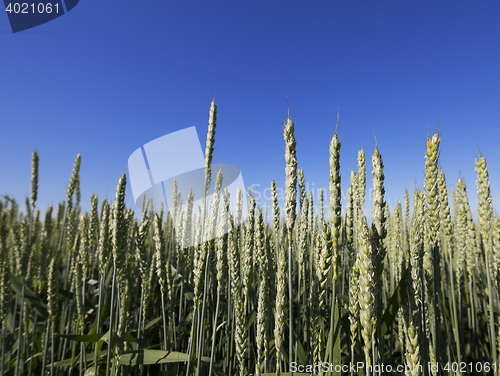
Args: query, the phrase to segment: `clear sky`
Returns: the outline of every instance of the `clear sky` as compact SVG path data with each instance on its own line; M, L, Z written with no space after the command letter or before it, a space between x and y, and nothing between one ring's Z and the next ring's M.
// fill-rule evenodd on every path
M43 208L63 200L76 154L82 152L81 178L82 206L88 210L91 192L112 199L120 174L124 173L129 155L140 146L165 134L195 125L204 147L210 103L215 94L219 112L213 161L233 164L241 168L245 184L263 193L273 178L284 188L284 144L281 126L290 101L290 115L295 124L298 165L303 169L310 188L328 187L328 147L339 109L340 117L342 189L347 192L350 168L357 168L357 150L364 146L367 154L367 187L371 187L371 162L375 133L385 166L387 202L392 206L404 198L404 188L422 187L426 134L435 130L437 122L442 133L441 162L449 185L454 187L459 176L465 178L473 211L477 209L474 164L480 148L488 161L494 206L498 209L500 200L500 1L370 1L348 0L132 1L128 0L98 1L82 0L71 12L49 23L12 35L6 13L0 16L0 194L8 194L22 201L30 190L31 153L36 149L40 155L39 206ZM134 203L128 187L129 206ZM367 206L372 205L367 191Z

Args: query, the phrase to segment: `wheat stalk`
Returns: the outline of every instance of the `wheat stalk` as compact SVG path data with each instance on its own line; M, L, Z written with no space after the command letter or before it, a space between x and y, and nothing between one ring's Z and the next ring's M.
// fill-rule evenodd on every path
M491 261L493 249L493 244L491 232L492 228L493 208L490 187L489 177L486 160L482 154L475 161L477 178L476 182L478 190L478 200L479 222L481 229L481 234L483 238L485 257L485 265L488 289L489 305L489 322L491 355L492 359L497 359L496 338L496 334L494 320L494 304L498 304L498 301L494 302L494 298L498 295L496 285L492 283L491 273ZM494 374L498 375L498 370L495 369Z

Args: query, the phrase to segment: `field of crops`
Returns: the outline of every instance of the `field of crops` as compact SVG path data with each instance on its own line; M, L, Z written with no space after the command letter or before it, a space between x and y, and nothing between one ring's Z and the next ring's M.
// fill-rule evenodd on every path
M272 221L265 224L265 209L257 206L254 198L241 191L234 198L222 187L222 176L211 169L217 110L213 101L210 109L205 162L205 194L213 193L213 199L198 212L193 212L193 195L183 197L173 188L177 210L154 213L150 205L140 214L125 206L126 174L119 178L114 202L100 201L92 194L90 214L81 210L79 174L81 158L78 154L64 201L54 208L37 208L38 154L33 152L31 197L26 199L26 210L20 211L18 202L5 195L0 201L0 306L1 312L0 375L201 375L216 376L300 374L345 375L442 375L446 374L497 375L500 351L500 238L499 219L494 217L486 160L480 153L476 160L477 187L469 187L469 197L464 181L447 182L439 161L440 134L427 135L424 189L404 194L405 201L390 209L385 202L383 145L377 145L372 154L372 224L366 220L366 165L364 149L358 152L358 170L351 172L347 203L342 211L340 166L341 144L336 128L330 143L329 190L316 199L306 190L304 172L297 167L294 125L289 116L284 124L286 182L284 207L279 207L275 182L270 182L273 194ZM468 198L478 200L479 223L474 223ZM236 212L229 212L229 201L236 200ZM242 213L244 197L248 197L248 212Z

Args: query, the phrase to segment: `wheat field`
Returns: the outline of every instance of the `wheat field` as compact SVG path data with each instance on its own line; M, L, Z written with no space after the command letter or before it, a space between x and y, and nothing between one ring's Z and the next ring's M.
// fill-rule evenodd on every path
M340 169L341 143L337 127L329 145L329 197L316 199L305 187L305 172L297 168L294 124L288 115L284 127L286 185L284 207L279 207L276 184L272 181L272 222L264 221L267 209L260 207L248 191L248 212L242 213L244 191L232 198L222 186L222 175L211 171L217 116L217 105L212 101L209 116L205 168L205 193L213 193L213 200L198 213L193 213L193 194L182 198L174 188L174 200L180 210L154 212L149 204L140 214L125 206L126 175L120 176L113 203L90 196L91 210L85 214L81 208L79 173L81 156L77 156L67 190L67 199L56 207L38 208L37 201L39 156L33 152L31 194L21 211L18 202L6 195L0 201L0 375L134 375L221 376L314 374L329 375L498 375L500 348L500 221L494 216L486 158L480 154L476 159L477 186L468 188L460 178L451 189L440 166L440 134L427 135L424 188L404 193L404 202L391 209L385 201L383 145L377 145L370 158L373 171L371 224L367 222L365 207L367 162L364 149L358 152L358 171L351 171L348 195L343 211ZM478 224L473 219L468 198L478 200ZM228 210L232 201L236 202L235 213Z

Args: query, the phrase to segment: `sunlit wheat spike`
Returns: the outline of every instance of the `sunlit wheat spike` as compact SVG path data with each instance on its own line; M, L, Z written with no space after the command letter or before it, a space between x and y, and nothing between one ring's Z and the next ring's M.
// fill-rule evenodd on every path
M16 276L18 272L18 260L20 256L20 226L17 222L17 204L15 201L11 203L11 207L6 216L7 229L6 230L7 234L6 235L10 249L8 253L9 270Z
M357 250L357 238L356 234L360 232L359 227L361 223L361 219L364 215L364 212L362 210L360 197L359 186L359 177L357 173L351 170L350 183L351 188L352 186L353 213L354 223L353 228L354 226L354 232L355 236L353 241Z
M465 182L461 179L457 183L457 200L459 203L458 224L457 229L461 237L457 247L458 254L457 257L457 268L460 270L459 266L465 264L467 269L467 273L471 276L475 269L476 265L477 252L475 228L468 199ZM462 260L466 260L464 264Z
M163 232L162 220L160 215L155 214L154 227L154 234L153 238L155 246L155 253L156 273L160 287L161 294L164 294L166 285L166 279L164 263L164 252L165 242Z
M467 241L466 239L467 249L466 256L468 273L473 273L478 263L479 250L479 246L480 240L477 235L476 230L476 226L473 219L471 210L467 199L466 198L465 205L467 224Z
M18 204L16 200L12 199L9 198L9 201L11 205L10 211L9 209L8 223L12 226L17 222L18 218L19 205Z
M72 255L72 248L77 234L78 222L78 210L71 210L65 221L62 225L65 225L64 234L65 250L68 255Z
M269 282L275 277L270 274L274 272L269 267L270 260L269 259L268 244L266 240L264 221L261 208L258 208L256 217L255 242L258 256L261 282L259 287L257 309L257 335L256 339L257 343L257 353L256 373L260 373L260 367L263 361L267 362L267 356L269 347L268 344L269 310L269 305L270 301L269 296Z
M413 309L419 309L423 301L422 298L422 264L424 240L424 230L425 216L424 205L421 193L415 189L413 196L413 205L414 211L413 220L410 232L410 262L411 268L412 288L414 292L415 299L411 301L414 304Z
M143 199L142 203L142 207L141 224L147 217L148 219L148 211L150 203L152 206L152 200L146 200L146 196L144 196Z
M236 202L235 221L235 225L236 227L240 226L242 220L243 202L243 192L241 188L242 187L238 187L236 197Z
M306 197L306 189L305 182L304 173L302 169L298 169L298 176L299 190L300 208L302 208L303 202Z
M410 225L410 199L409 194L407 189L405 189L405 216L404 220L405 226L405 231L406 233L409 229Z
M76 237L73 251L75 258L73 269L74 276L73 277L73 281L75 288L74 292L76 301L77 313L77 317L73 324L73 330L78 333L82 333L84 328L84 315L83 311L82 288L82 280L83 276L82 269L81 255L80 251L82 234L78 233L77 237ZM84 222L84 216L81 220L81 225L84 226L82 222Z
M461 178L457 182L457 189L456 193L455 206L457 214L457 218L455 232L456 250L455 255L456 281L457 279L458 293L460 297L463 276L465 265L467 249L467 236L468 230L466 205L463 197L467 197L465 184Z
M318 221L319 221L318 216L319 215L315 215L313 221L311 237L311 264L313 268L312 270L312 274L316 275L316 269L317 263L320 258L321 249L320 244L320 231Z
M41 250L38 244L32 245L28 247L29 258L28 262L26 280L29 286L35 289L41 287L38 282L38 277L40 273L41 265ZM39 220L39 215L40 211L37 209L37 214L34 223L37 223ZM36 239L38 237L36 233L37 231L32 231L32 239ZM35 228L38 226L34 226Z
M8 218L9 214L7 210L0 211L0 231L1 235L0 248L0 320L2 327L4 327L10 310L9 307L9 303L11 294L10 277L10 267L8 255L8 251L6 246L8 233Z
M73 170L67 190L67 208L69 212L72 208L72 198L75 191L79 185L79 173L81 161L81 154L79 153L76 158L74 164Z
M287 273L288 269L286 251L283 246L283 244L280 244L278 250L278 259L276 283L277 283L276 292L275 319L275 323L274 334L276 350L276 373L278 376L281 372L280 362L281 360L282 347L284 342L285 310L285 305L287 282Z
M240 289L240 256L238 250L236 239L236 232L239 228L235 228L231 222L231 229L228 240L228 250L229 262L228 262L230 277L231 284L230 288L232 300L239 299Z
M425 332L427 339L429 359L432 363L436 363L436 356L440 354L436 350L436 342L437 338L436 331L436 304L434 282L436 279L435 274L439 273L434 267L434 262L433 241L431 235L432 231L429 222L428 206L426 206L426 200L424 200L424 210L426 221L424 221L424 242L423 265L424 299L425 312L423 321L425 326ZM426 197L426 193L424 190L424 198ZM432 374L436 375L436 372L431 372Z
M440 220L443 234L445 238L447 249L450 249L452 240L452 222L450 209L448 199L448 193L445 176L443 170L439 168L438 173L438 177L437 181L439 193L440 209Z
M396 254L396 279L400 280L403 266L407 259L406 254L406 249L404 248L403 227L402 210L401 203L399 199L397 205L394 210L394 214L392 232L392 239L394 246L394 250Z
M16 222L11 224L9 231L9 243L11 244L11 248L9 253L9 257L10 269L12 273L18 277L20 277L21 270L20 269L21 264L20 261L23 255L22 253L21 240L21 234L20 236L21 229L21 225Z
M202 244L198 244L195 248L195 255L193 275L194 293L194 300L196 304L199 304L201 301L203 290L203 274L205 269L205 265L207 254L208 248Z
M437 242L437 236L439 229L440 222L439 219L439 197L437 179L439 160L439 147L441 139L438 133L436 133L431 137L427 136L427 141L425 163L425 174L424 185L426 196L427 214L430 231L430 236L433 242Z
M453 259L456 247L453 241L453 227L454 223L452 221L448 199L448 190L446 186L446 181L443 170L441 168L438 173L439 195L439 200L441 204L441 221L443 228L443 234L445 241L447 256L446 264L449 264L447 270L443 270L443 275L448 274L452 294L451 298L452 302L452 308L453 320L457 323L460 310L459 309L457 315L457 307L455 295L455 283L454 276ZM462 358L461 342L458 327L455 326L453 333L457 349L457 357L459 362L461 362ZM460 296L461 292L457 295Z
M28 269L29 261L31 254L29 244L29 225L27 217L26 219L22 221L20 228L20 236L19 249L18 270L18 274L19 278L26 282L27 280L27 273Z
M406 249L404 249L403 224L401 203L399 199L397 206L394 210L393 224L391 234L393 246L392 252L395 253L395 261L391 266L393 269L397 281L401 280L403 269L403 264L406 264ZM406 338L408 322L407 318L409 314L409 309L408 304L404 304L402 309L400 309L397 315L398 321L398 335L403 353L406 349Z
M179 195L177 181L174 177L173 179L172 186L172 206L170 209L175 222L178 204L179 199Z
M89 248L94 248L97 243L99 235L99 227L98 204L98 197L92 193L91 198L91 205L89 235Z
M326 306L327 302L326 295L326 289L329 278L330 270L332 269L333 245L331 231L329 224L325 221L322 225L322 231L320 234L320 250L319 257L316 264L316 273L318 282L318 286L320 291L319 296L319 306L322 307Z
M490 184L488 170L486 160L481 153L480 156L475 160L475 164L477 180L476 181L478 193L478 201L479 223L481 227L481 235L483 239L484 249L484 256L486 273L488 290L489 306L490 342L490 349L493 359L497 359L497 352L495 330L494 307L499 301L494 302L498 293L497 284L492 281L492 275L494 274L492 270L493 250L493 241L491 232L493 225L493 208L490 188Z
M191 245L193 229L193 213L194 191L190 190L187 198L184 216L183 222L182 233L182 242L181 248L183 249ZM192 261L190 256L191 256L189 251L184 249L185 255L185 260L187 265L191 266Z
M78 207L80 203L81 199L80 182L80 178L78 174L76 181L75 190L75 207Z
M414 320L409 320L406 338L406 350L405 359L406 375L411 376L419 376L420 374L419 367L421 364L420 356L421 358L418 331L415 327Z
M85 280L88 274L89 264L89 218L87 214L81 217L79 226L80 234L79 256L79 260L81 264L82 270L82 276Z
M32 153L32 164L31 185L31 206L34 207L37 200L38 186L38 171L39 159L37 151L36 151Z
M227 272L228 241L228 221L229 199L229 192L226 187L222 196L221 208L217 231L217 238L216 251L217 262L216 266L217 272L217 293L219 294L223 291Z
M291 235L295 224L296 214L297 177L296 143L294 133L294 124L288 115L287 121L284 127L285 153L285 159L286 163L285 172L286 177L285 178L285 205L284 210L286 217L286 223L290 237Z
M236 233L239 232L239 227L235 227L235 224L230 221L229 222L231 229L228 239L229 272L230 274L230 285L231 299L234 305L235 320L236 332L234 337L236 348L236 356L239 366L239 375L243 376L245 369L245 363L244 361L248 343L247 340L245 320L244 300L241 293L240 262L240 256L238 250L237 237Z
M323 223L324 219L324 191L322 187L319 191L319 222L322 223Z
M373 221L372 227L376 230L374 233L380 246L382 246L387 233L387 230L385 225L386 219L385 211L386 207L384 182L385 178L383 170L384 166L381 155L377 145L372 155L373 175L373 179L372 183L373 187L373 191L372 195L373 205L372 211ZM379 251L383 253L381 248Z
M55 231L60 231L60 230L62 226L63 217L64 217L66 209L66 205L65 200L57 205L57 209L55 225Z
M272 219L273 227L273 231L276 235L279 231L280 215L280 208L278 202L278 197L276 185L274 180L273 179L271 183L272 195L272 210L273 214Z
M308 228L308 210L309 202L307 198L305 198L302 204L301 209L301 214L299 224L300 225L299 232L299 242L298 253L299 255L297 260L299 268L299 278L304 281L306 277L306 272L305 268L306 264L306 256L308 252L308 246L307 237L309 229Z
M355 213L354 190L356 190L355 183L356 173L351 170L350 183L346 205L345 230L346 235L347 257L346 263L351 268L354 262L354 238L355 218Z
M213 198L212 198L208 225L205 229L206 232L205 237L205 241L211 240L215 238L217 225L217 220L219 213L219 208L223 178L221 169L219 170L216 176L216 182L215 182Z
M313 272L311 276L309 302L310 314L310 318L309 322L311 329L311 345L312 359L314 364L318 364L320 357L320 351L322 350L320 347L321 341L320 324L319 326L320 312L318 303L319 301L318 280L316 272Z
M493 221L493 237L492 235L493 241L493 258L494 262L493 264L494 280L496 284L500 287L498 280L500 267L500 222L498 218L494 218Z
M352 268L350 273L349 284L349 314L350 329L351 351L351 362L354 356L354 351L357 340L358 327L359 317L359 265L357 260L355 260Z
M452 203L453 207L452 222L454 227L457 226L458 209L458 205L457 196L455 191L453 187L451 189Z
M375 308L376 322L378 337L378 345L377 350L380 355L382 352L381 322L382 320L382 276L384 272L384 260L387 250L387 244L389 239L387 238L388 230L387 222L390 216L388 207L385 201L385 189L384 184L385 178L382 157L379 151L377 141L371 158L373 167L372 176L372 187L373 185L372 198L373 202L372 207L372 235L373 251L372 265L374 273L374 280L376 292L375 295ZM367 241L367 239L363 240L365 236L362 224L359 228L358 241L361 247L362 241ZM359 216L364 223L366 221L360 208ZM404 341L400 341L402 346L404 346ZM360 277L360 281L364 278L365 277Z
M102 279L106 271L110 256L111 252L110 220L110 207L108 201L104 200L102 204L100 229L98 249L99 269L100 275Z
M258 207L256 212L255 221L255 238L254 242L255 248L255 253L257 257L260 278L267 278L268 269L267 260L266 241L265 236L264 221L261 207Z
M125 192L126 186L126 176L124 173L120 178L116 191L115 200L113 203L112 220L113 218L112 227L112 252L115 262L118 262L119 258L123 256L126 248L127 231L126 224Z
M365 195L366 185L366 166L365 153L363 147L362 149L358 151L358 172L359 180L358 178L359 186L358 184L359 190L359 195L361 203L362 211L364 212Z
M244 305L243 301L240 298L235 301L236 327L235 339L236 349L236 355L239 365L239 376L245 376L245 356L247 352L248 346L248 338L246 332L246 325Z
M366 219L363 216L360 228L358 257L357 262L359 266L359 302L361 331L364 344L364 350L366 365L372 365L372 360L370 354L372 343L372 338L374 330L375 297L374 292L375 287L374 280L374 267L372 262L373 254L369 231L366 223Z
M133 253L129 253L125 256L122 268L124 272L119 280L119 293L120 303L119 308L118 335L121 336L129 330L131 318L130 310L131 294L131 287L132 279L126 277L131 274L130 265L132 261ZM119 345L119 353L129 348L129 346L126 342L123 347Z
M149 219L146 218L141 224L136 234L136 251L135 255L139 265L139 269L141 277L141 283L143 286L147 283L148 263L148 256L146 244L146 238L149 233L149 226L150 224Z
M334 252L338 253L340 236L341 220L341 201L342 197L341 190L340 161L340 152L341 144L340 139L337 134L337 128L335 128L334 136L332 138L330 142L329 157L330 172L329 179L329 183L330 197L329 206L330 220L332 224L332 236ZM336 273L335 269L333 273ZM338 125L338 118L337 123Z
M475 166L477 178L476 182L478 193L478 201L479 223L482 229L481 233L485 241L485 245L490 252L491 250L491 233L493 214L493 208L490 187L489 175L486 160L482 154L475 160Z
M308 213L308 230L309 228L308 235L308 241L310 244L311 240L311 235L313 227L314 215L314 206L313 193L311 190L309 193Z
M182 209L183 205L183 201L180 192L177 198L177 206L173 208L174 213L173 214L173 222L172 220L173 228L173 233L175 236L175 247L182 247L183 241L184 226L186 225L184 221L184 214ZM176 251L173 256L178 255Z
M48 275L47 300L47 305L49 316L49 321L54 322L56 318L58 313L59 301L59 275L57 261L55 257L53 257L50 262L49 266Z
M242 255L241 263L243 278L243 283L244 305L245 311L248 307L248 297L253 278L253 270L254 266L253 257L255 247L254 243L255 221L255 207L256 205L255 198L249 195L249 202L245 235L245 243Z
M255 371L256 376L261 376L261 366L264 359L267 347L267 337L266 333L267 329L267 325L266 324L268 320L267 313L267 292L267 276L261 279L258 293L257 316L257 333L256 337L257 349L257 357L255 365L256 368Z
M212 156L214 148L216 127L217 117L217 108L214 97L211 103L209 114L209 122L206 142L205 159L205 195L207 195L210 189L211 181L211 172Z

